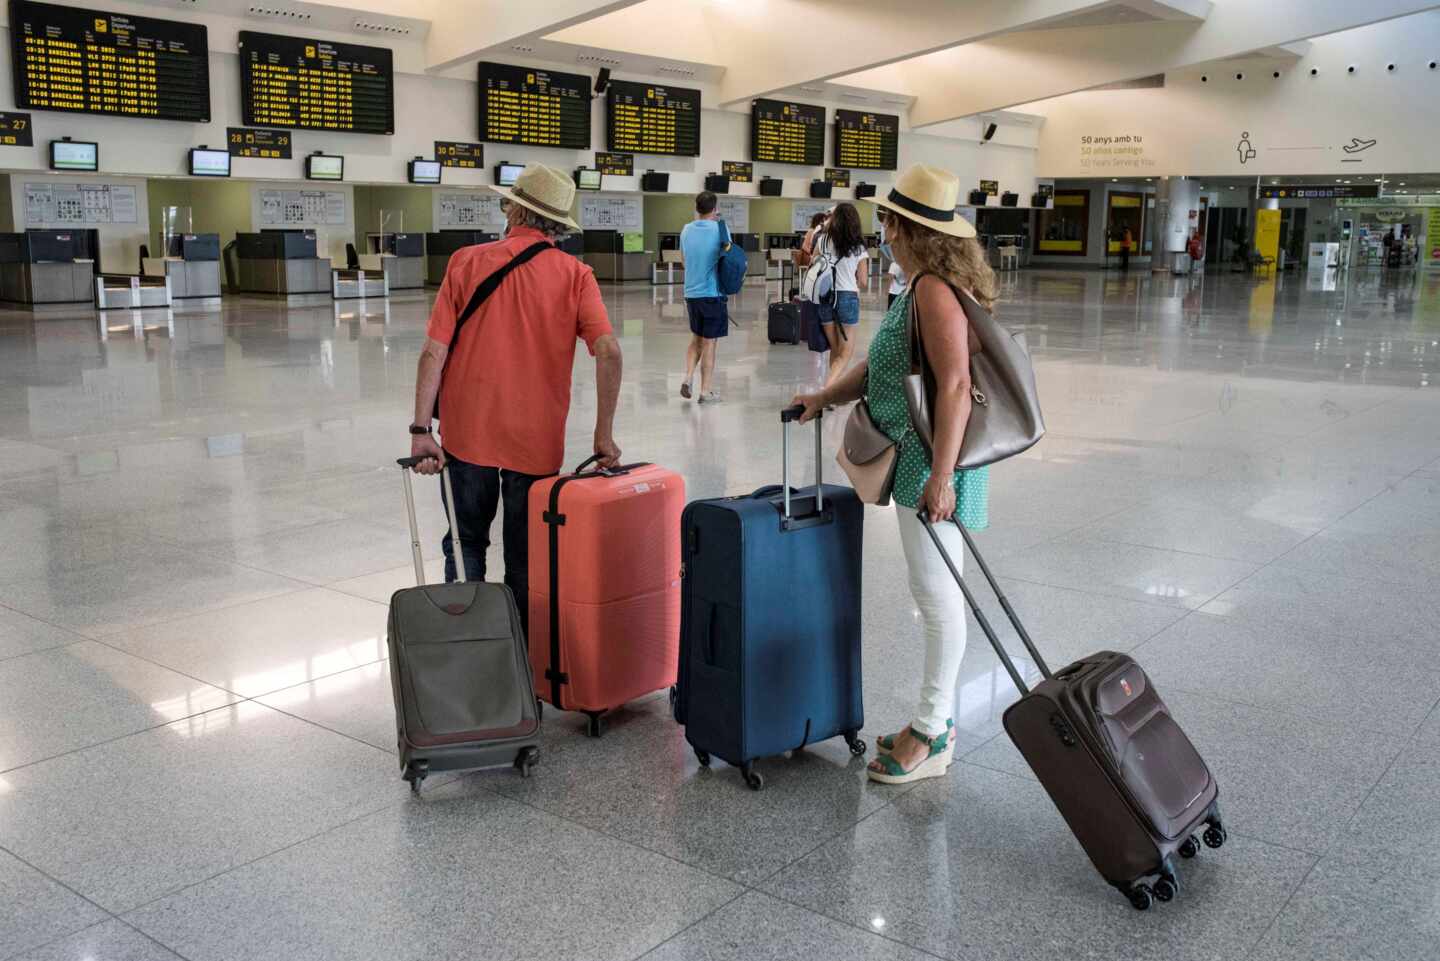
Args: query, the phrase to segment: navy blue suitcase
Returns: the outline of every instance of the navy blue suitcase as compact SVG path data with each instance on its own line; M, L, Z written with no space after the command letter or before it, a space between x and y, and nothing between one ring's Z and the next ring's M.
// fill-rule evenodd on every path
M854 755L864 754L861 670L861 594L863 506L853 489L820 483L821 442L816 420L816 486L800 493L789 486L788 435L782 486L766 486L749 495L693 501L682 513L682 595L680 657L675 713L702 766L714 755L740 768L749 787L759 790L764 782L753 761L843 734ZM782 412L782 430L799 415L799 407Z

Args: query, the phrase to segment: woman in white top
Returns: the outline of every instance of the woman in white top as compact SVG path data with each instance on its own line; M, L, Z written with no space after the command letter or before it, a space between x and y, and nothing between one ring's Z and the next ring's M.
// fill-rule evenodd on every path
M859 322L859 290L868 283L868 258L861 230L859 215L853 204L847 202L837 205L824 232L816 239L815 258L826 257L834 264L834 293L833 304L818 303L815 310L831 347L830 364L825 386L832 384L844 373L854 350L851 338Z

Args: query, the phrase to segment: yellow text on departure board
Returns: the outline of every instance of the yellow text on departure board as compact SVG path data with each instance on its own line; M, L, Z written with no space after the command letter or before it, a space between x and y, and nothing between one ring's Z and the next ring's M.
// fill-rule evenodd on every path
M24 39L24 65L28 83L30 106L45 109L106 112L140 116L157 116L160 112L155 52L148 50L121 50L111 46L27 35Z

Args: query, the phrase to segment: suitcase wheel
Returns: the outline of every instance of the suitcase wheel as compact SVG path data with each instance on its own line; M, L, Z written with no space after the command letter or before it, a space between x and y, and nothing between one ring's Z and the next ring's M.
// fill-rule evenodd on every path
M1147 910L1153 905L1154 895L1151 888L1144 884L1136 884L1129 888L1127 896L1131 904L1136 910L1143 911Z
M1200 842L1198 838L1192 834L1182 844L1179 848L1178 852L1182 858L1190 859L1196 856L1200 850Z
M846 733L845 736L850 751L853 756L860 756L865 754L867 749L866 743L858 737L858 732L851 731Z
M603 735L605 728L605 724L603 716L601 712L585 712L588 718L587 735L593 738L598 738Z
M524 749L517 755L514 766L520 773L522 777L527 779L531 776L533 767L539 762L539 751L537 747L532 746Z
M1151 889L1155 899L1163 903L1172 901L1179 894L1179 886L1178 879L1173 875L1166 875L1157 880Z
M761 774L755 770L753 762L749 762L741 766L741 771L746 783L752 790L758 791L764 788L764 780Z
M1222 824L1217 821L1212 823L1206 830L1203 835L1204 844L1213 849L1217 849L1223 846L1228 837L1227 833Z
M696 748L694 752L699 763L703 767L709 767L711 763L711 759L709 753L700 749Z
M402 776L405 781L409 782L411 790L413 796L419 796L422 783L428 773L428 764L425 760L408 764Z

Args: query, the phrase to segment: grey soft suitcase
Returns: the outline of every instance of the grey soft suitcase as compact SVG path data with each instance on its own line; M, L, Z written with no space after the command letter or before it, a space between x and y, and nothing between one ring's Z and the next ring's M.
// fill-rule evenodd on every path
M426 585L409 471L420 458L398 459L402 472L418 587L399 590L392 596L389 609L388 642L401 775L418 795L421 783L430 772L512 764L526 778L539 757L540 708L534 691L526 641L513 595L504 584L464 581L463 564L457 565L458 583ZM461 550L447 471L441 472L457 556Z

